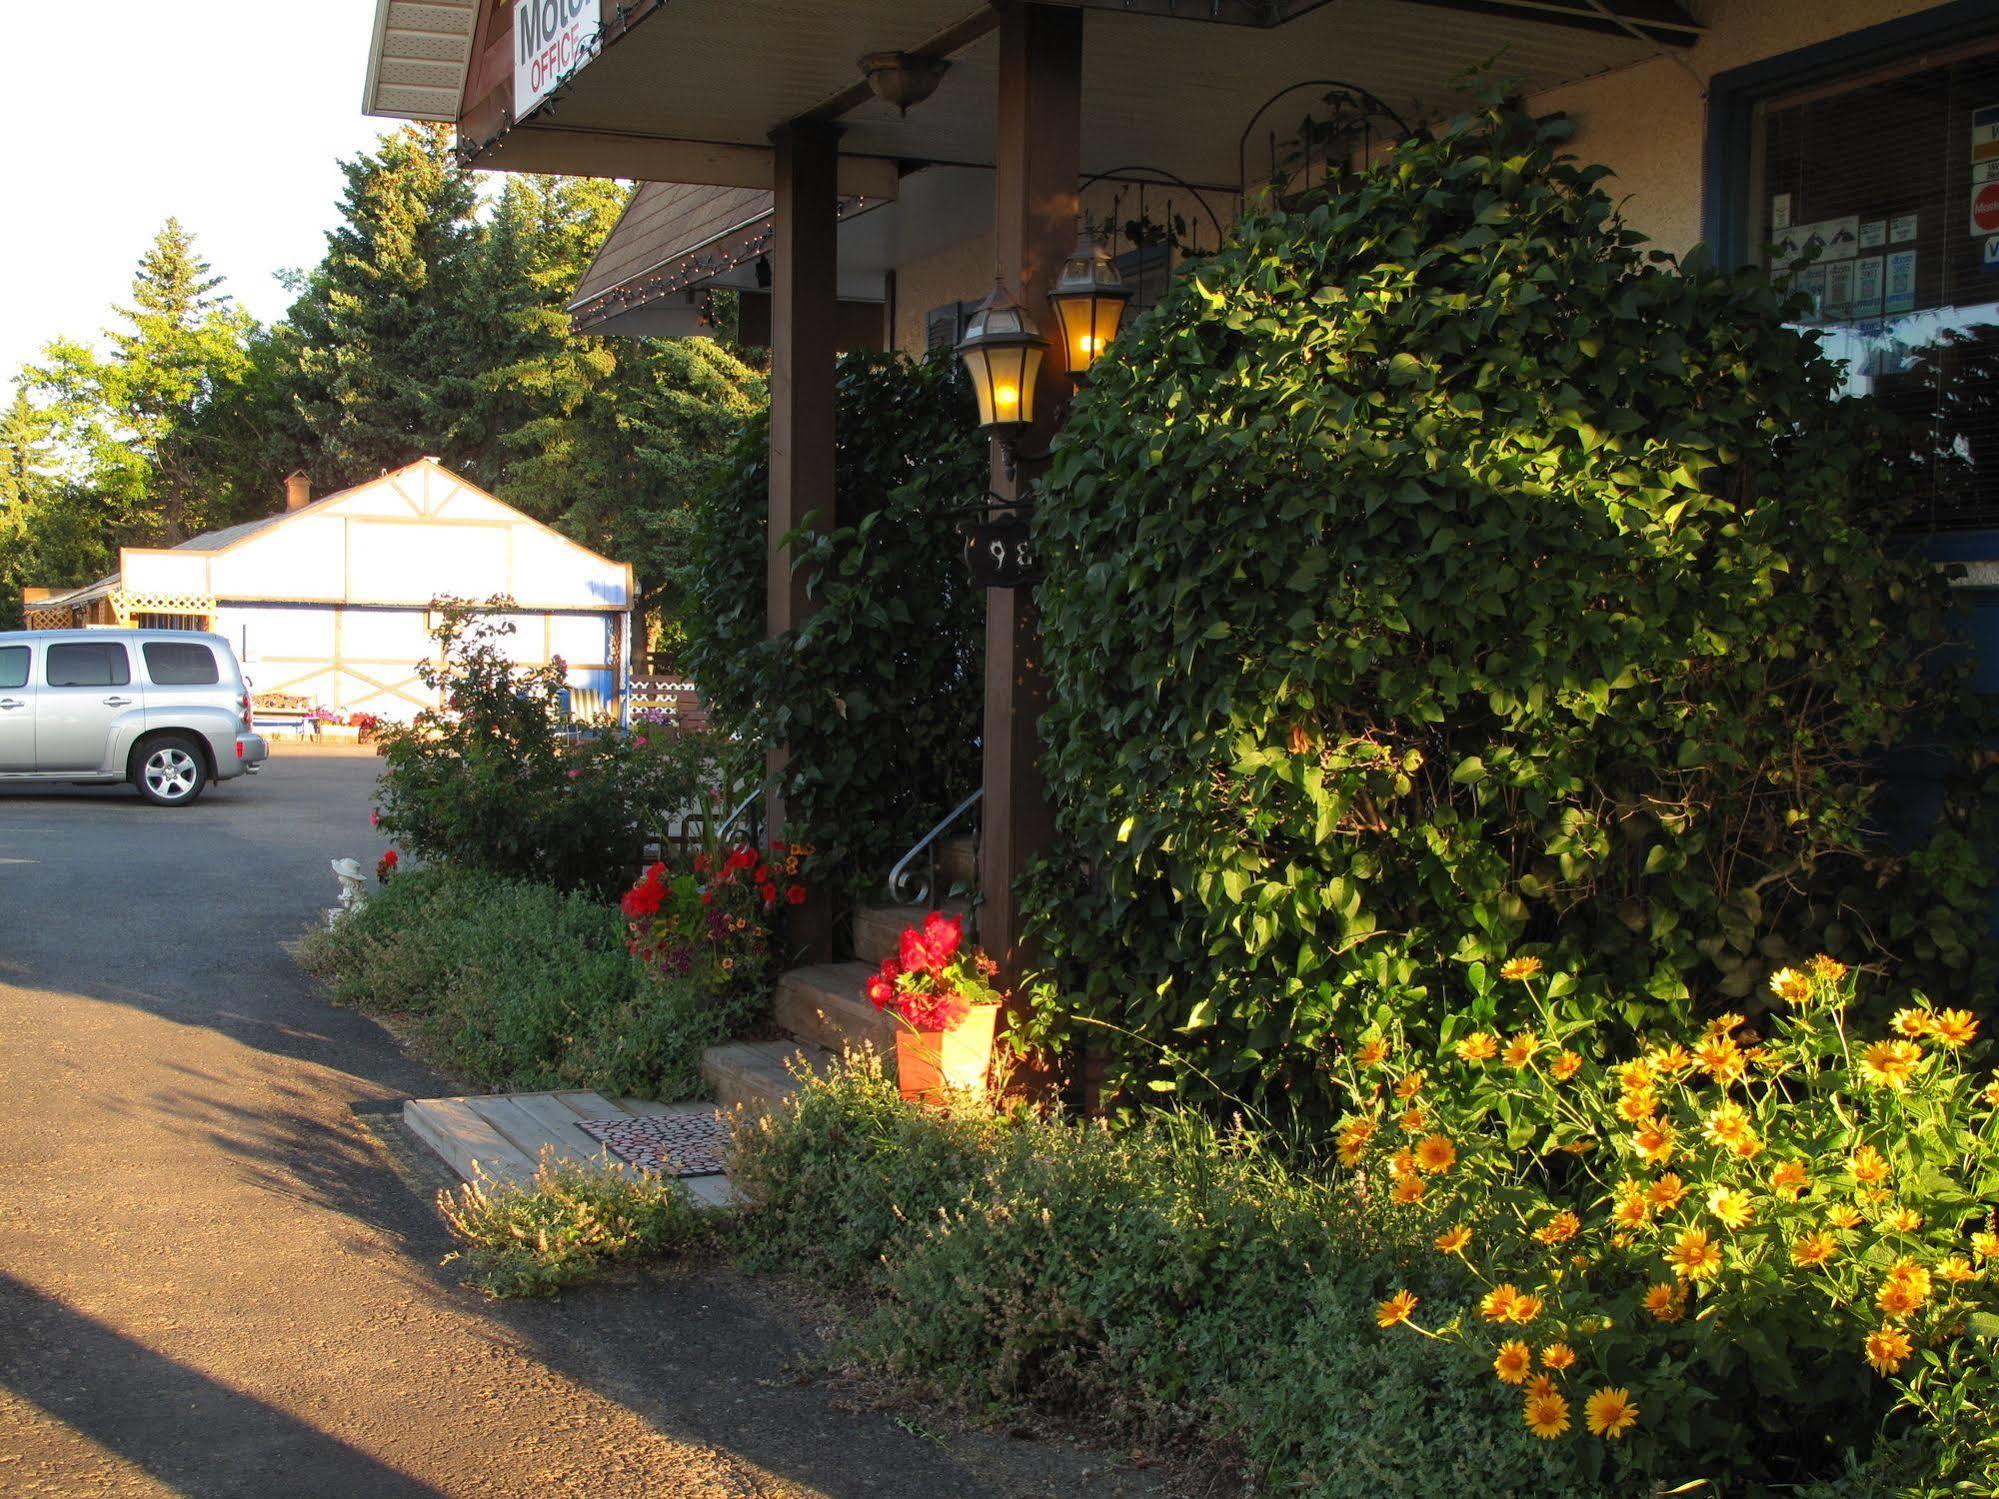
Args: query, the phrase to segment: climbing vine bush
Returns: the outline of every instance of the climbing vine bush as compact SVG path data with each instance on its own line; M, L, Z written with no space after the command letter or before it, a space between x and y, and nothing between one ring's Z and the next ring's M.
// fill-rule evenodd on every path
M1988 875L1975 850L1960 756L1924 751L1944 794L1941 818L1899 847L1882 841L1884 754L1957 735L1970 699L1939 647L1950 635L1945 580L1882 544L1895 525L1896 450L1865 407L1837 399L1837 373L1766 277L1643 253L1588 168L1560 154L1567 126L1497 103L1315 192L1253 212L1123 337L1078 398L1037 518L1052 704L1043 727L1065 858L1033 883L1050 969L1033 1035L1052 1041L1075 1015L1112 1022L1113 1079L1325 1107L1332 1040L1391 1007L1419 1026L1451 1010L1468 965L1524 951L1590 976L1561 998L1574 1014L1642 1022L1669 1007L1751 1001L1772 968L1818 950L1855 963L1895 958L1910 978L1965 971L1979 961ZM1506 1020L1503 993L1470 1000L1475 1017Z
M690 602L688 664L718 719L754 742L788 745L793 754L785 783L790 837L814 846L813 882L834 885L879 882L902 851L978 783L984 600L966 579L957 525L985 487L985 446L977 440L971 395L955 363L856 353L841 358L836 389L836 527L796 533L788 548L818 606L805 624L774 641L765 639L765 543L768 503L767 418L747 428L726 475L700 502L684 585Z

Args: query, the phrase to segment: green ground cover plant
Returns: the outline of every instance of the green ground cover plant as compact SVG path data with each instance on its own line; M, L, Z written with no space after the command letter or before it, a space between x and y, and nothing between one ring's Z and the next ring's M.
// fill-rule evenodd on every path
M766 639L767 417L745 428L732 465L698 505L682 581L688 634L685 660L717 722L753 746L788 745L786 837L816 850L804 871L814 885L873 895L896 858L978 783L985 600L965 576L958 525L986 487L986 447L977 440L972 396L955 359L916 362L896 355L850 354L841 357L836 386L836 515L788 539L790 563L807 581L818 608L807 623L775 640Z
M476 1181L439 1194L438 1206L452 1235L463 1247L447 1259L464 1261L467 1281L496 1298L548 1295L595 1277L614 1264L654 1258L690 1247L709 1232L698 1211L678 1181L615 1163L601 1167L558 1161L545 1149L533 1179L525 1185Z
M1387 1011L1433 1027L1461 1001L1467 966L1530 951L1574 978L1565 1006L1626 1029L1685 1009L1759 1008L1769 972L1821 950L1943 992L1989 979L1990 810L1961 660L1953 661L1947 580L1891 535L1901 518L1900 442L1840 386L1780 281L1645 254L1591 168L1561 155L1567 124L1495 103L1324 186L1254 209L1121 337L1078 394L1036 515L1051 704L1042 726L1061 857L1031 887L1050 968L1030 1041L1107 1045L1112 1083L1328 1116L1340 1106L1333 1048ZM1885 785L1896 756L1933 774L1940 815L1891 842Z
M445 1069L496 1091L580 1086L611 1094L674 1099L698 1095L700 1052L726 1038L743 1017L711 1000L689 980L665 978L628 951L625 921L617 907L584 894L449 865L405 869L386 882L360 910L306 936L298 952L303 965L326 981L336 1001L409 1022L421 1047Z
M1867 1370L1814 1389L1805 1351L1796 1386L1769 1407L1745 1398L1699 1358L1667 1357L1648 1376L1673 1385L1645 1385L1633 1423L1610 1438L1592 1431L1588 1399L1603 1372L1553 1360L1575 1399L1569 1427L1539 1433L1522 1412L1549 1345L1568 1339L1584 1362L1643 1335L1616 1306L1612 1326L1556 1329L1553 1291L1527 1322L1478 1334L1493 1260L1436 1246L1448 1223L1388 1197L1401 1175L1372 1158L1312 1163L1289 1141L1187 1111L1161 1112L1119 1127L960 1107L909 1106L875 1061L851 1059L774 1114L738 1127L731 1175L750 1200L738 1238L749 1263L855 1287L864 1299L843 1356L908 1382L913 1394L993 1417L1033 1407L1098 1421L1123 1437L1175 1445L1243 1476L1251 1492L1356 1499L1447 1494L1636 1496L1672 1492L1832 1499L1990 1491L1989 1457L1952 1444L1978 1435L1991 1342L1974 1327L1940 1355L1924 1335L1924 1378L1938 1394L1969 1384L1962 1421L1933 1412L1930 1397L1896 1415L1896 1389ZM1762 1339L1780 1340L1812 1310L1766 1275L1765 1295L1730 1297L1726 1326L1699 1327L1696 1307L1680 1330L1738 1367ZM1516 1204L1479 1176L1423 1171L1431 1196L1476 1217L1481 1251L1493 1249ZM1495 1375L1497 1337L1532 1336L1531 1367L1517 1385ZM1462 1150L1507 1159L1505 1128L1488 1119L1461 1135ZM1547 1261L1540 1213L1512 1229ZM1863 1280L1870 1301L1893 1265L1869 1254ZM1476 1096L1437 1077L1438 1108ZM1731 1276L1757 1261L1747 1244L1728 1249ZM1841 1352L1861 1364L1859 1341Z

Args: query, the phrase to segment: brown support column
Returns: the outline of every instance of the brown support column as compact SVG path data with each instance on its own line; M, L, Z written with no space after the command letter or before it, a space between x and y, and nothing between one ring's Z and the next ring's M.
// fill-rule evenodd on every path
M767 628L772 637L801 622L812 607L780 538L812 517L822 529L833 526L835 505L834 391L837 317L837 129L824 123L794 122L774 130L774 212L770 259L773 273L770 396L770 487L767 548ZM806 962L831 959L830 893L815 889L806 905L788 912L788 933L794 945L804 946ZM785 836L782 792L773 789L766 808L769 836ZM781 746L771 750L766 768L774 774L783 767L790 751Z
M1046 294L1075 242L1080 157L1083 10L1054 4L1006 3L1000 13L996 167L997 269L1046 334L1057 327ZM1024 951L1014 883L1026 864L1052 842L1053 824L1040 766L1038 724L1047 696L1033 595L1028 589L992 589L988 594L979 938L1012 981L1030 956ZM1070 384L1061 364L1059 339L1053 339L1037 389L1036 422L1019 443L1026 452L1044 452ZM991 487L1002 498L1018 498L1035 465L1024 463L1017 479L1009 479L995 445Z

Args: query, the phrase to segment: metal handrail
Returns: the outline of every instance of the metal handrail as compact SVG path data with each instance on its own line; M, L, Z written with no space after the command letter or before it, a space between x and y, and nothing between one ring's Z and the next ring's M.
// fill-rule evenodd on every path
M930 903L937 880L937 842L984 796L982 787L970 794L908 850L891 870L888 880L888 895L892 904L923 907ZM913 866L920 857L925 857L925 874L921 885L912 888Z
M716 830L714 836L717 843L727 838L733 828L753 806L757 804L775 787L782 772L778 771L768 775L733 809Z

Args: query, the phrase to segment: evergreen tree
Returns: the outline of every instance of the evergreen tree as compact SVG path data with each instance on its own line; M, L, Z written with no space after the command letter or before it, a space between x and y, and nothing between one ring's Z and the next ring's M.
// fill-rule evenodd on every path
M229 496L217 494L209 475L222 436L203 419L242 377L248 362L244 344L255 324L219 291L221 284L178 221L170 218L142 257L132 283L132 304L116 309L123 323L105 331L109 350L61 339L46 348L44 364L28 371L28 381L48 396L56 434L81 470L81 481L107 505L119 542L173 544L227 516Z
M457 438L470 412L477 383L480 311L471 302L470 271L477 243L472 182L453 157L445 127L415 124L383 137L374 153L344 164L343 222L329 234L327 255L306 280L289 313L290 332L278 348L300 424L312 450L299 456L320 487L343 487L431 453L455 468L467 464Z
M17 384L14 400L0 414L0 628L16 627L21 621L21 591L25 586L72 587L89 581L106 571L110 555L106 507L90 489L61 475L55 450L53 417L30 400L24 385Z

